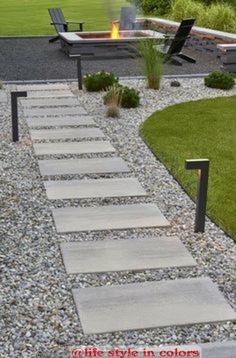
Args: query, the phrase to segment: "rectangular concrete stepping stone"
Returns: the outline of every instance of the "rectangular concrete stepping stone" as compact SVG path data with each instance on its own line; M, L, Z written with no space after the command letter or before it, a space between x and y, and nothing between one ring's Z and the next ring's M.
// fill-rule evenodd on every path
M67 97L65 98L71 97L75 97L73 93L71 91L67 90L58 90L46 91L35 90L31 91L27 91L27 97L30 98L52 98Z
M130 205L113 205L93 207L69 207L57 209L53 209L53 215L56 227L58 233L86 231L108 230L156 227L168 226L169 224L156 205L152 204L132 204Z
M110 272L110 271L141 270L162 268L171 267L177 267L196 266L196 262L179 239L176 237L162 237L158 238L153 238L117 240L112 240L81 242L75 242L61 243L61 250L67 274L87 273Z
M46 190L48 198L53 200L58 199L92 198L107 197L142 196L146 196L147 194L140 184L137 179L133 178L121 178L117 179L109 179L81 180L59 181L49 181L44 183Z
M70 116L43 118L27 118L27 123L30 128L51 127L72 126L87 126L91 125L96 126L96 124L92 118L92 117L85 115L87 116Z
M52 108L54 107L42 108L35 108L37 107L31 108L30 109L28 108L24 109L24 112L25 116L32 117L58 116L69 115L86 115L87 113L82 107L76 106L78 107L58 107Z
M47 84L35 84L31 85L31 84L18 85L17 88L18 91L43 91L62 90L69 90L69 86L67 84L57 83L49 83Z
M200 346L202 350L202 354L201 358L235 358L236 356L236 341L230 341L226 342L207 343L199 345Z
M40 171L42 176L63 175L78 174L98 174L111 173L128 172L130 171L125 161L121 158L115 157L110 158L102 158L80 159L67 159L45 160L39 160L39 165Z
M48 129L30 130L30 135L32 140L36 141L37 140L53 140L68 139L72 139L93 138L100 138L105 137L105 136L102 131L98 128L63 128L59 129Z
M77 98L75 97L71 97L67 98L60 98L62 99L54 98L50 98L52 99L46 98L41 98L27 99L21 100L21 103L24 108L39 107L51 107L60 106L58 107L65 106L78 106L79 104L79 102Z
M70 142L48 143L37 143L33 144L36 155L50 155L71 154L76 154L99 153L104 153L115 152L114 148L109 142L105 141L84 141L82 142Z
M91 334L138 329L156 328L170 326L190 325L200 323L207 323L234 320L236 319L236 314L213 282L208 278L193 278L189 279L180 279L164 281L139 283L123 285L100 287L77 289L73 289L73 294L84 333Z

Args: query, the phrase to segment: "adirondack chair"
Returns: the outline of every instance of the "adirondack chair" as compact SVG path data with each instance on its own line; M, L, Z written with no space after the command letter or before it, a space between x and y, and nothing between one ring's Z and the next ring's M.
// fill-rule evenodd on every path
M119 29L122 30L132 30L135 28L136 18L136 8L134 7L122 7L121 10L121 12L119 24Z
M167 36L166 39L167 40L165 44L157 47L158 51L159 51L165 55L165 59L176 65L182 65L182 62L178 61L179 60L175 58L178 57L188 62L195 63L196 63L196 60L182 53L182 50L186 41L189 37L189 35L194 24L195 20L193 17L192 19L188 19L182 20L182 21L174 37ZM170 42L169 46L168 42Z
M51 24L52 25L54 26L57 32L57 33L62 32L68 32L68 28L70 24L79 24L79 30L74 30L77 31L82 32L83 30L83 22L74 22L66 21L66 20L61 9L62 8L49 8L48 10L52 21ZM53 42L58 40L60 36L56 36L49 40L49 42Z

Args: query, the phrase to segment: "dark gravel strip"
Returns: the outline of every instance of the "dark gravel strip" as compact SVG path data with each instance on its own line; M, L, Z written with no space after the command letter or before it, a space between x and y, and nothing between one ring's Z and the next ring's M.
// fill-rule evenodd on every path
M72 79L77 77L76 61L67 57L60 49L60 43L49 43L48 38L42 37L28 38L22 37L14 38L0 38L0 80L7 81L45 80L62 79ZM133 76L142 75L142 71L138 60L130 59L119 59L115 60L83 60L83 73L98 71L102 69L115 72L117 76ZM220 67L220 62L214 55L186 49L185 52L197 60L197 64L191 64L185 62L183 66L166 65L165 74L175 75L182 74L187 74L208 73L213 70Z

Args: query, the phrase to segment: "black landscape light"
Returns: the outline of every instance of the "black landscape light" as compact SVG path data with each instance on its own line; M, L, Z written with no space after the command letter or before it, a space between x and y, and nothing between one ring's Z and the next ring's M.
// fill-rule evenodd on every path
M197 169L199 174L198 187L197 200L196 205L195 226L195 230L194 230L196 233L205 231L205 218L206 214L207 196L208 183L209 169L209 165L210 163L208 159L193 159L191 160L186 160L185 163L185 168L188 170Z
M12 138L13 142L17 142L19 140L19 136L18 119L18 103L17 101L18 97L27 97L27 92L25 91L12 91L11 94L11 106L12 124Z

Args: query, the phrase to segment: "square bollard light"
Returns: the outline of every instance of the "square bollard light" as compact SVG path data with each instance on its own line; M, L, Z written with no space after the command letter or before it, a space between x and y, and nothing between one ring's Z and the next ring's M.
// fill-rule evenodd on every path
M17 101L18 97L27 97L27 92L25 91L12 91L11 94L11 105L12 123L12 138L13 142L15 142L19 141L19 136L18 119L18 103Z
M198 186L197 201L196 205L195 226L195 230L194 230L196 233L205 231L205 221L207 201L208 180L209 172L209 167L210 161L207 159L194 159L190 160L186 160L185 163L185 167L188 171L193 169L198 170L199 175Z

